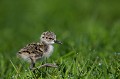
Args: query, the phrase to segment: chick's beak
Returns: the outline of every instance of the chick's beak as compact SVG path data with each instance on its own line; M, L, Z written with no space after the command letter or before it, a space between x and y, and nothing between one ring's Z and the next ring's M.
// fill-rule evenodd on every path
M53 41L58 44L62 44L62 42L57 40Z

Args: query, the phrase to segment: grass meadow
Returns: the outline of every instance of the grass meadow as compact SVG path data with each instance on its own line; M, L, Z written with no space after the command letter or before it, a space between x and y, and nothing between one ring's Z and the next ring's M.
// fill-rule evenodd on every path
M20 1L12 0L1 0L0 3L0 79L120 79L120 0L32 0L18 0ZM54 44L54 52L50 58L44 61L37 62L36 67L44 63L56 63L58 66L58 68L42 68L36 71L34 75L29 69L29 64L24 61L17 58L16 53L23 47L27 44L33 42L39 42L39 37L43 31L52 31L56 33L58 39L64 43L61 45Z

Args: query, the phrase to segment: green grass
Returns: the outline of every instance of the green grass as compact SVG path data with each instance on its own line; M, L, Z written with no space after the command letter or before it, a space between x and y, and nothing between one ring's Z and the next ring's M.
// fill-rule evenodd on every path
M18 1L14 0L11 1L7 0L2 0L0 3L0 79L56 79L120 79L120 30L119 32L120 26L120 12L119 5L120 1L114 0L109 1L85 0L51 0L53 1L45 0L39 0L35 1L23 0ZM58 68L42 68L36 71L36 74L33 74L29 69L29 64L17 58L16 55L20 48L24 47L25 45L34 41L39 41L39 38L42 32L49 30L55 32L57 36L57 38L63 42L63 45L54 45L55 49L53 54L49 59L45 61L37 62L36 67L46 62L51 63L56 63L58 66Z

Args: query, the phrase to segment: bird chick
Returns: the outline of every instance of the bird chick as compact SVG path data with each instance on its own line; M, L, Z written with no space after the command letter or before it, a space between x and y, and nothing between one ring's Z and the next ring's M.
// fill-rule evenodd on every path
M39 60L50 57L52 53L54 48L53 45L55 43L62 44L60 41L56 40L56 36L55 33L47 31L48 32L43 32L40 38L40 42L27 44L24 48L20 49L18 53L17 52L17 56L25 60L26 61L30 62L30 69L34 68L35 66L36 61Z

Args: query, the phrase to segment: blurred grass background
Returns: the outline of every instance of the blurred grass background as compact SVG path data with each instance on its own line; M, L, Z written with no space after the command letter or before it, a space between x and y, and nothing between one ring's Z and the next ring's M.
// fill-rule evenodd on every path
M94 59L98 56L108 59L110 55L111 56L110 60L116 52L119 58L120 56L119 54L120 50L120 1L116 0L85 0L32 0L18 0L20 1L12 0L1 0L0 3L0 56L0 75L1 79L12 77L10 76L15 73L15 71L11 63L10 64L10 60L13 61L14 65L19 65L19 61L16 57L16 52L22 47L31 42L35 41L39 41L39 37L43 31L47 31L47 30L55 32L57 36L57 38L63 42L63 45L59 46L55 44L55 52L54 52L52 57L51 58L53 61L62 56L67 55L69 59L73 59L69 53L73 51L77 53L79 57L73 57L80 61L81 63L82 59L81 61L82 56L86 58L84 59L90 59L86 56L91 55ZM113 61L108 60L108 61L113 62ZM65 62L68 60L64 60ZM120 66L116 66L119 67L120 69ZM120 60L120 58L117 59Z

